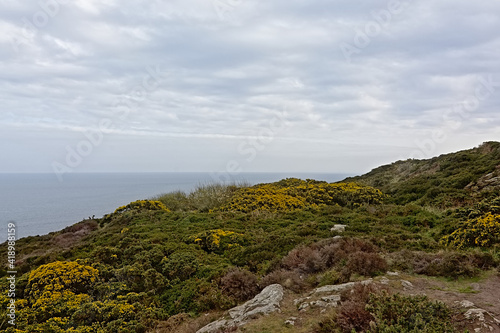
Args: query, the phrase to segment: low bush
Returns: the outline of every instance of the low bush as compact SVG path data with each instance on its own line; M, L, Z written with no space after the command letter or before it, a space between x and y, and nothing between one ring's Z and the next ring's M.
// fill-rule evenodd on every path
M371 294L366 310L370 312L375 319L375 328L371 328L369 332L387 332L418 333L418 332L431 333L440 332L445 333L454 331L451 321L451 312L444 303L430 301L426 296L403 296L398 294L390 295L386 293L380 294Z
M431 276L439 276L451 278L467 277L471 277L475 276L484 270L490 269L497 264L491 254L477 251L465 253L457 252L440 252L436 253L416 252L404 250L388 255L391 262L391 267L412 273L421 274Z
M294 292L299 293L305 290L309 287L308 283L304 279L302 275L296 271L284 270L285 269L280 269L270 273L261 279L260 284L263 288L272 284L280 284L284 287Z
M252 273L246 270L235 268L226 273L220 280L220 287L223 293L234 299L238 302L246 301L252 298L257 295L260 290L258 284L258 280L256 276Z

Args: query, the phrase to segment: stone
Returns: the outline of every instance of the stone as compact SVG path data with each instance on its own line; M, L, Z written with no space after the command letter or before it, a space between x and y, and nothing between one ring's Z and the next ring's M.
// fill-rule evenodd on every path
M339 295L331 295L329 296L321 297L321 300L327 303L331 304L335 304L336 307L341 300L341 296Z
M337 232L341 233L344 232L347 226L347 225L340 224L336 224L329 230L332 232Z
M384 285L388 285L390 281L388 278L384 277L383 276L380 280L380 283Z
M284 323L285 325L290 326L295 326L295 323L297 319L297 317L291 317L287 319Z
M400 274L397 272L392 272L388 271L386 274L389 276L397 276Z
M313 297L305 297L297 299L296 299L293 301L294 305L299 305L297 304L302 303L307 300L309 300Z
M326 308L328 305L328 303L324 301L320 300L316 300L318 301L314 301L310 302L311 307L320 308Z
M456 301L455 303L464 308L470 308L475 306L476 305L472 302L467 300L462 300L464 301L459 302L461 301Z
M475 332L492 332L495 330L494 327L499 325L500 321L493 317L493 314L483 309L477 308L471 308L463 315L475 326L479 326L474 329Z
M329 285L314 289L310 294L327 293L341 292L345 290L350 289L357 283L355 282L350 282L346 283L337 285ZM366 285L367 285L373 282L373 279L369 279L367 280L361 281L361 284Z
M310 307L310 304L306 302L307 303L303 303L299 306L298 310L301 311L303 311L308 310L306 309Z
M401 282L402 286L406 289L413 289L414 287L412 283L408 281L404 280L401 280Z
M284 294L284 290L282 286L278 284L274 284L267 287L260 293L251 300L241 305L229 310L229 315L231 319L222 319L209 324L197 331L197 333L209 333L216 332L221 329L235 326L237 327L242 326L249 322L252 319L256 318L261 315L267 315L274 312L280 312L280 302L282 301Z

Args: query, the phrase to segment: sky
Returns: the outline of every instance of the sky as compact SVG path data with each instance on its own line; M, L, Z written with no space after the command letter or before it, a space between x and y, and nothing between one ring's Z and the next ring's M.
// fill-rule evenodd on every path
M500 2L488 0L391 0L387 1L315 0L174 0L168 1L66 0L15 1L0 0L0 172L47 172L62 177L69 172L149 172L202 171L232 174L243 172L322 172L362 174L380 165L407 158L427 158L480 145L483 141L498 141L500 132Z

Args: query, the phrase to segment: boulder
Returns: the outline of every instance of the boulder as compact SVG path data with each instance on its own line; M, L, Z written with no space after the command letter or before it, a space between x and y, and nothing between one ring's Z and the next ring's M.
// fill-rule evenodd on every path
M259 294L249 301L228 311L229 312L230 319L222 319L209 324L197 331L197 333L209 333L216 332L224 328L243 326L251 320L261 315L266 315L271 313L280 311L280 302L282 301L284 294L284 290L282 286L278 284L274 284L267 287Z
M336 224L330 229L332 233L333 232L337 232L341 233L344 232L347 226L347 225L340 224Z

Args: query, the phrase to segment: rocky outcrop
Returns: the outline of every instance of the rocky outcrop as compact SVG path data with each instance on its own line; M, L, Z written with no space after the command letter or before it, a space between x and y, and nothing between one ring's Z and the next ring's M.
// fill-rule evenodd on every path
M454 302L459 306L467 309L464 315L465 319L474 327L474 332L480 333L483 332L500 332L500 320L496 319L493 314L483 309L475 307L475 304L467 300L459 302Z
M211 323L197 331L197 333L209 333L216 332L224 328L243 326L251 320L256 318L262 315L266 315L271 313L280 311L280 302L282 301L284 294L284 290L282 286L278 284L274 284L267 287L259 294L249 301L228 311L230 319L222 319Z
M483 176L476 181L466 186L466 189L475 192L481 192L495 189L500 188L500 165L498 165L495 171L487 174Z

